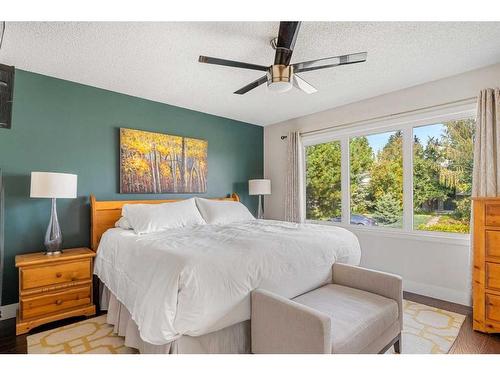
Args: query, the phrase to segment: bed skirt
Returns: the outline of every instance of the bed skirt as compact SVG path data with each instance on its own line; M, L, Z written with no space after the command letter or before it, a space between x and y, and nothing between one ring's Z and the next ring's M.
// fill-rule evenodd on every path
M140 336L137 324L132 320L131 315L125 306L100 282L101 295L100 300L101 310L107 310L107 323L114 326L114 333L120 336L124 337L126 346L137 349L140 353L149 354L241 354L250 353L250 321L248 320L217 331L200 336L195 337L189 336L182 336L174 341L163 345L156 345L148 343L142 340Z

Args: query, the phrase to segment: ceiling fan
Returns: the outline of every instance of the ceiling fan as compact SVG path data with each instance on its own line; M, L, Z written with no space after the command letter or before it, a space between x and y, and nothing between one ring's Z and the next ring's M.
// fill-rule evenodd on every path
M306 93L310 94L316 92L316 89L297 74L309 71L362 62L366 61L367 56L366 52L337 56L291 64L290 62L301 22L295 21L289 22L280 22L279 32L278 37L271 40L272 47L276 50L274 62L271 66L258 65L254 64L204 56L199 56L199 62L260 71L266 72L265 75L238 90L233 93L242 95L259 86L266 83L269 89L276 92L284 92L289 90L294 86Z

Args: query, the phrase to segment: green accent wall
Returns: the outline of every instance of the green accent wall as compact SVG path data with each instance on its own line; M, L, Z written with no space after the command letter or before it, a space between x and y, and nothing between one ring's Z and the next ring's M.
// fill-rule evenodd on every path
M204 139L208 140L208 192L197 196L215 197L224 196L232 192L240 194L243 202L255 213L257 200L248 196L247 179L263 177L263 127L92 87L16 69L14 96L12 129L0 129L0 167L3 171L5 190L5 262L3 290L3 305L14 303L18 300L18 281L14 260L15 254L43 251L43 241L50 214L50 199L29 199L30 171L44 171L73 173L78 175L78 199L58 199L58 213L65 247L89 246L89 197L91 193L101 200L180 198L190 195L162 194L119 194L119 127L125 127Z

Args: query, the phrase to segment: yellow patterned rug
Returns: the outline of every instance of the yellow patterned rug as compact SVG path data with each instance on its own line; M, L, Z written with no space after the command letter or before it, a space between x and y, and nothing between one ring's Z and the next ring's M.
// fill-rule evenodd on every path
M29 354L119 354L135 354L136 350L125 346L123 338L113 334L112 326L106 323L106 314L87 320L47 331L27 336L28 350ZM447 353L456 339L466 316L420 304L404 300L404 324L402 353L407 354L418 354ZM393 353L392 347L387 353Z
M87 320L31 335L27 337L28 350L28 354L132 354L137 353L137 350L124 346L124 339L118 336L113 333L113 326L106 323L106 315L102 315Z
M464 315L405 300L404 299L403 304L404 315L403 320L402 345L402 354L445 354L449 352L459 333L461 327L465 319ZM394 353L393 347L386 353Z

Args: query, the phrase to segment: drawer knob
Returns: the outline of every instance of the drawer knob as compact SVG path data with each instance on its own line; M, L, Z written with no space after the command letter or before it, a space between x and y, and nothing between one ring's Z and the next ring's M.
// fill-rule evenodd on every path
M62 273L61 272L57 272L56 275L57 279L58 278L62 277Z
M63 301L61 299L57 299L59 300L56 300L55 304L56 302L56 305L61 305Z

